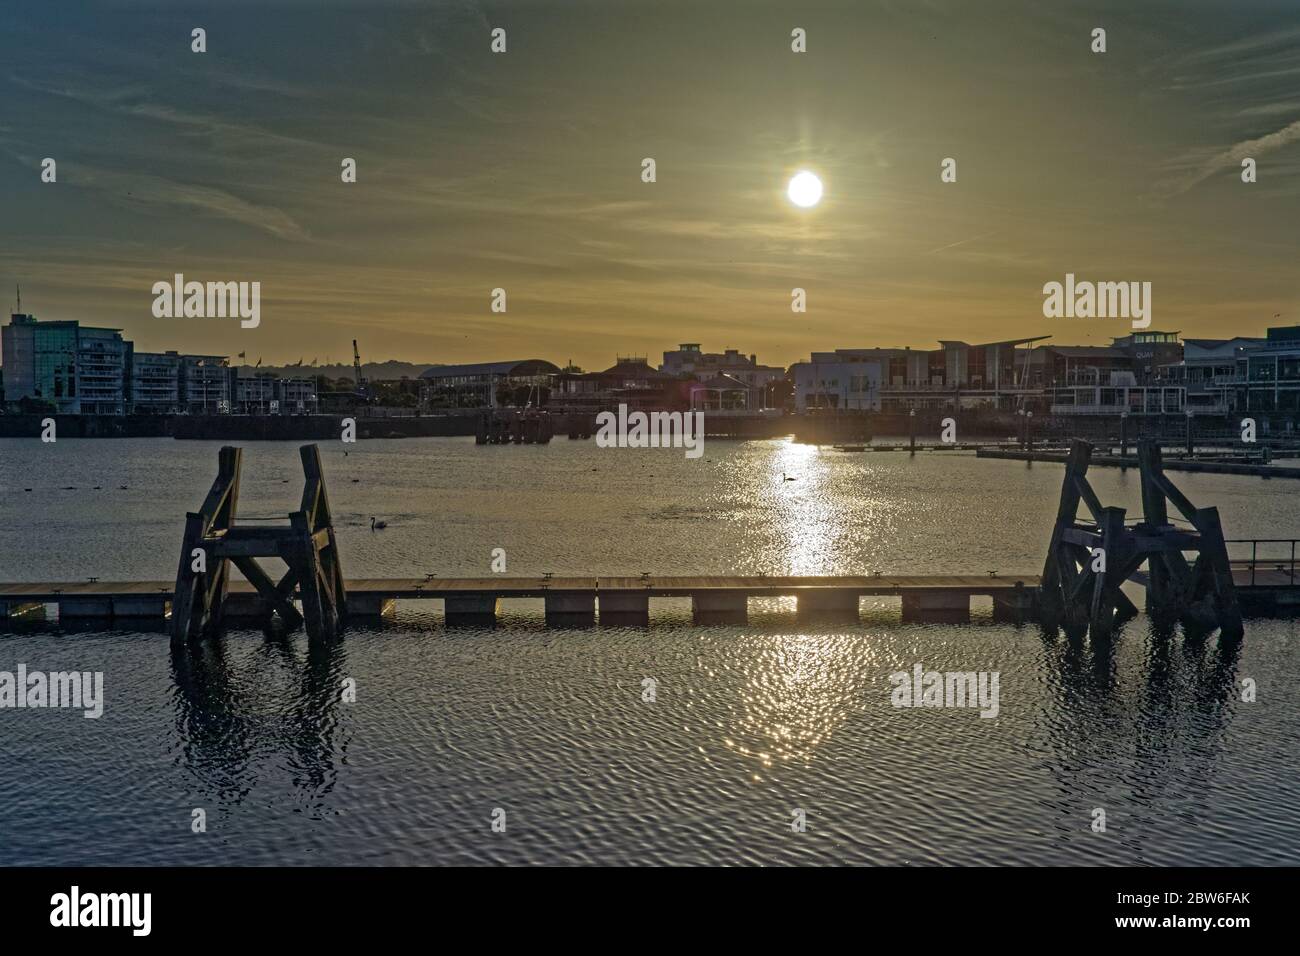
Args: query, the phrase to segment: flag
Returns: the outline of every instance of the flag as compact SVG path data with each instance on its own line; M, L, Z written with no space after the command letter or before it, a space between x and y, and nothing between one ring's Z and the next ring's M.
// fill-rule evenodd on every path
M246 357L246 353L242 351L238 353L238 357L242 359Z

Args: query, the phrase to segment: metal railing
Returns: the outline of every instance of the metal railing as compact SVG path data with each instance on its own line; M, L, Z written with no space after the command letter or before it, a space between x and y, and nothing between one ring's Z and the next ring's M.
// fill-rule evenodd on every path
M1263 559L1266 564L1272 563L1275 569L1281 571L1287 571L1290 581L1295 582L1297 544L1300 539L1225 539L1225 545L1230 546L1235 544L1251 546L1251 555L1249 560L1250 578L1250 583L1253 587L1256 582L1256 570L1261 560L1258 553L1260 545L1284 545L1289 546L1289 559L1282 559L1270 557Z

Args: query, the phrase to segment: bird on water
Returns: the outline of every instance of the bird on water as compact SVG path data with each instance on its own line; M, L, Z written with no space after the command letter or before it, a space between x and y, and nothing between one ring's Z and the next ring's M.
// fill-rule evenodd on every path
M373 531L386 528L387 525L386 521L377 521L375 517L371 516L370 520L371 524L371 530Z

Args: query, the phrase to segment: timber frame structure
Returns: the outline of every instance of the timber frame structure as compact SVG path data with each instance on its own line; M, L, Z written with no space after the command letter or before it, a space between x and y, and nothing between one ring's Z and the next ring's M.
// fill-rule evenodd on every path
M336 636L347 611L346 591L318 447L312 443L299 448L305 477L300 509L288 516L288 526L236 525L242 450L228 445L220 450L218 474L199 512L188 513L172 604L170 631L172 644L180 644L216 633L222 626L229 589L230 564L234 565L254 587L265 608L265 624L275 612L290 630L305 622L309 638ZM265 556L283 560L288 569L276 583L257 561ZM292 604L295 596L301 600L302 613Z
M1119 586L1129 579L1147 585L1147 613L1159 622L1181 621L1188 630L1204 633L1217 627L1225 639L1242 637L1243 623L1217 508L1196 508L1164 473L1159 445L1147 440L1138 446L1143 520L1127 526L1123 507L1103 507L1086 477L1093 445L1074 438L1067 463L1056 520L1041 580L1038 611L1043 622L1064 627L1068 634L1089 631L1095 639L1109 636L1114 627L1138 612ZM1174 527L1167 511L1171 502L1192 529ZM1080 502L1086 504L1091 520L1080 521L1076 516ZM1187 552L1195 552L1194 564L1187 561Z

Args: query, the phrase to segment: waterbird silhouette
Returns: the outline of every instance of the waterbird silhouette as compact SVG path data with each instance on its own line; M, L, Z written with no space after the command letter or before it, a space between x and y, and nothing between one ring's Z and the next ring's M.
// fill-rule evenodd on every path
M386 528L387 524L386 521L377 521L375 517L372 515L370 519L371 523L371 530L373 531Z

